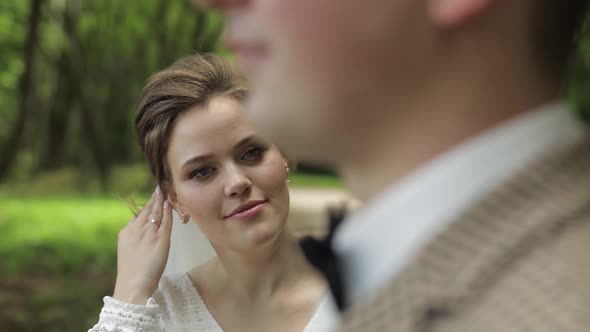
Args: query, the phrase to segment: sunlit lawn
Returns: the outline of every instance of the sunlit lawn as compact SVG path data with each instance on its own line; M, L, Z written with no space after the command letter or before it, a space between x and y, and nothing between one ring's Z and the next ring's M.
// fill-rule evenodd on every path
M8 331L42 330L47 331L78 331L87 329L98 316L102 296L110 294L114 279L116 267L116 234L131 214L125 203L115 198L14 198L1 197L0 202L0 280L0 326L6 326Z
M40 265L53 272L60 272L70 271L80 264L93 260L102 263L115 252L117 230L130 218L131 213L125 202L115 198L7 198L0 198L0 253L12 253L4 258L2 266L6 273L18 272L23 269L29 269L30 264ZM31 253L38 250L61 259L51 262L39 262Z

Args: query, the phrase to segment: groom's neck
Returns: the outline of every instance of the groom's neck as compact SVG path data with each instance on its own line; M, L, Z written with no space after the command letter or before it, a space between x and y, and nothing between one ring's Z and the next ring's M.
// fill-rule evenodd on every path
M398 99L382 107L384 113L382 117L376 117L375 124L366 128L360 128L348 145L350 150L338 163L341 174L354 195L364 201L369 200L387 187L439 155L475 136L514 117L559 97L560 87L557 83L524 68L504 68L505 71L497 72L497 68L487 67L487 73L484 68L475 73L468 71L447 72L432 78L430 82L426 83L423 91L412 94L412 98L402 102Z

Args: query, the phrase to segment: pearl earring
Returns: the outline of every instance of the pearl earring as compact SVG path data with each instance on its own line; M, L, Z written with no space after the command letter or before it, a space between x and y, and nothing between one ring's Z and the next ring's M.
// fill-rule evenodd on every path
M290 172L290 168L287 166L285 167L286 171L287 179L287 183L290 183L290 179L289 176Z
M179 213L181 220L180 218L180 222L183 224L187 224L188 223L190 218L186 215L182 213Z

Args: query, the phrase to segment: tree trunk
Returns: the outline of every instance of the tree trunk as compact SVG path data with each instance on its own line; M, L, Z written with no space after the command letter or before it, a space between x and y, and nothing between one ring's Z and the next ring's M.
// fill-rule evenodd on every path
M157 7L156 12L155 21L153 21L158 23L153 25L156 30L156 34L158 43L158 48L160 52L158 59L158 70L162 69L170 64L171 58L170 52L168 48L169 45L168 36L166 32L167 24L167 17L169 10L169 5L168 0L160 0Z
M41 18L41 7L44 0L31 0L31 9L28 22L28 30L24 50L24 70L20 80L19 109L13 130L1 150L0 161L0 180L4 179L7 175L10 168L16 159L25 134L26 124L32 107L33 93L34 88L33 83L35 60L39 39L38 29Z
M70 73L69 78L70 82L73 82L70 87L71 92L76 98L72 102L71 107L76 107L80 112L81 127L95 161L95 166L99 174L103 189L106 190L106 187L110 173L111 165L111 161L108 156L106 149L102 119L98 116L102 106L96 104L96 100L87 94L82 88L84 73L83 55L78 34L78 18L80 14L80 2L77 0L72 0L67 3L71 6L66 10L64 18L64 29L66 34L69 38L71 49Z
M58 61L57 68L58 72L56 81L57 85L57 89L53 98L53 102L49 110L49 114L47 126L47 135L43 145L42 157L40 161L40 168L43 170L55 170L65 165L67 141L66 141L74 100L78 97L73 94L76 90L73 85L80 83L75 81L74 82L71 72L69 57L66 50L64 50Z

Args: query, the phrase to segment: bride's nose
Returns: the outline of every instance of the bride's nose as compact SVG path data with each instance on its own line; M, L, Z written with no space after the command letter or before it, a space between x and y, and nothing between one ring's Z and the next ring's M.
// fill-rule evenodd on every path
M250 180L240 167L236 165L228 165L226 168L226 174L227 178L224 190L226 196L231 198L234 197L238 197L250 191L252 186L252 182Z

